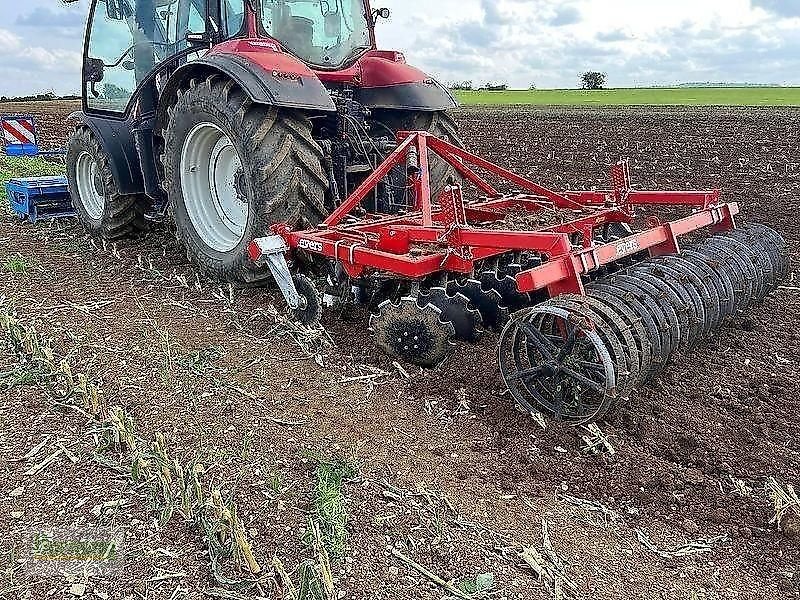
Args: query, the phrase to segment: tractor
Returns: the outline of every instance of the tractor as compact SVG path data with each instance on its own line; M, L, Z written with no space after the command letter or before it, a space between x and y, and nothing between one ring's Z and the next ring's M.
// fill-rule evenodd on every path
M407 64L402 53L376 49L375 20L388 17L387 9L372 9L368 0L93 0L86 34L81 123L70 140L67 158L69 187L80 219L91 233L111 240L142 231L150 222L170 217L189 258L208 276L237 285L261 285L273 279L298 322L318 323L323 307L366 304L376 345L389 355L412 365L435 368L450 356L456 341L475 345L486 331L498 332L498 371L518 408L579 425L595 421L629 400L633 390L658 378L674 356L691 351L723 325L776 290L789 274L788 246L779 233L762 224L738 224L739 204L723 200L720 190L640 190L634 186L627 160L612 166L609 189L554 190L464 150L448 111L457 105L443 85Z
M389 17L389 9L372 9L369 0L92 0L84 42L82 111L75 115L80 123L69 141L67 159L68 184L81 223L90 234L113 241L146 230L151 222L170 218L189 259L211 278L240 285L257 284L271 275L248 259L247 245L279 223L301 228L315 225L339 205L395 147L399 130L423 130L460 145L454 122L446 112L458 104L446 88L425 73L407 64L402 52L378 50L375 35L376 20ZM405 210L408 202L404 169L395 169L372 194L370 210L387 213ZM456 175L442 160L432 164L434 186L440 190Z

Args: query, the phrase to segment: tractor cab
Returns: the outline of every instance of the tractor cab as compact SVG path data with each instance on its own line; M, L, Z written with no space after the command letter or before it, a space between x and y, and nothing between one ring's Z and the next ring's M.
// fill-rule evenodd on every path
M124 113L131 107L131 101L143 84L155 83L159 89L177 67L201 57L217 44L236 38L257 38L274 40L281 49L314 71L328 75L354 67L365 54L376 49L374 30L376 17L388 17L388 8L372 11L368 0L95 0L92 5L87 32L84 64L85 108L88 112Z

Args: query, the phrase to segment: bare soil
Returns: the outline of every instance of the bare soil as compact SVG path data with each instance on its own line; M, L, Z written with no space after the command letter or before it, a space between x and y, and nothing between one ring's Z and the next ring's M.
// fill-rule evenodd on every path
M311 452L359 457L360 477L345 487L350 535L347 554L336 566L342 598L440 599L445 593L389 553L394 547L449 581L494 572L499 598L540 599L554 596L516 557L517 544L542 547L541 524L546 519L553 545L582 598L753 599L800 596L800 544L792 526L779 533L763 484L768 476L787 484L800 484L799 298L796 289L784 289L701 348L675 361L663 379L634 398L601 427L617 453L585 454L580 431L550 423L546 430L516 411L502 389L494 359L495 338L488 334L478 347L461 347L447 364L430 373L408 368L409 381L372 345L362 317L342 321L332 314L324 320L335 345L314 361L278 326L268 306L280 303L266 290L231 291L199 278L164 228L115 248L94 246L71 220L31 227L4 213L0 219L0 265L21 256L28 266L26 273L2 273L0 294L19 316L53 341L54 348L100 382L106 401L127 408L145 438L163 432L177 456L202 459L213 482L235 499L263 566L277 554L291 571L306 553L301 537L313 496ZM800 111L769 109L553 109L463 110L457 118L471 150L554 187L605 186L608 167L620 157L631 156L638 187L722 188L726 197L741 202L746 218L773 225L790 240L795 275L800 244L794 193L800 181ZM125 526L129 550L123 569L89 581L86 594L116 598L196 598L214 585L202 539L176 517L160 528L144 495L125 474L110 471L95 460L87 418L54 404L39 381L10 386L0 381L7 391L1 408L0 527L9 533L0 543L7 565L1 591L11 598L69 597L70 580L39 576L14 554L27 528L95 522ZM36 113L44 139L62 145L73 106L31 104L2 110ZM51 452L59 439L79 460L64 458L32 477L23 472ZM698 540L709 541L709 552L664 558L647 547L645 538L664 552ZM570 496L604 506L605 513L588 511L569 502ZM16 357L1 350L0 373L17 369ZM93 511L94 507L118 498L126 501L120 509ZM47 449L28 461L23 456L45 438ZM378 367L390 375L364 381ZM275 417L304 424L281 426Z

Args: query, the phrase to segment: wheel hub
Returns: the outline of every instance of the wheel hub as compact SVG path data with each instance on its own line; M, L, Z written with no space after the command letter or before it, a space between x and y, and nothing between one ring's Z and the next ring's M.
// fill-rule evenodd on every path
M189 218L200 238L213 250L220 252L231 252L244 240L249 214L249 205L246 189L246 176L239 153L230 138L214 123L200 123L191 130L185 140L181 155L181 184L184 202Z
M541 368L542 375L549 377L553 377L558 374L561 370L561 366L555 361L551 361L543 364Z
M100 221L103 217L105 206L105 185L95 157L87 151L83 151L78 157L75 164L75 170L76 184L81 205L89 217L96 221Z

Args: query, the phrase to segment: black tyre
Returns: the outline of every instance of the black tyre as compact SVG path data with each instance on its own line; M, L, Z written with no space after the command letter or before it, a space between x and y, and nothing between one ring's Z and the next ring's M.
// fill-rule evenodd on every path
M164 134L165 148L163 158L165 186L174 218L177 238L185 247L188 258L212 278L237 284L250 284L270 277L268 270L256 268L247 257L247 246L254 238L270 235L272 224L286 223L293 227L308 227L316 224L326 216L325 202L328 180L322 167L323 152L311 136L312 125L305 113L252 103L243 91L231 80L219 75L211 75L206 79L192 80L188 89L183 90L169 111L170 119Z
M88 233L94 236L110 240L115 240L132 235L145 230L147 226L144 216L147 199L140 195L124 195L119 193L110 166L109 158L94 135L88 127L81 125L74 131L69 140L66 161L68 183L74 206L79 220Z
M458 133L458 127L450 115L444 111L424 112L415 112L391 110L375 111L375 119L387 129L387 133L395 133L399 131L426 131L456 146L464 148ZM462 178L448 163L431 153L429 158L431 189L431 198L435 200L451 180L461 184Z

